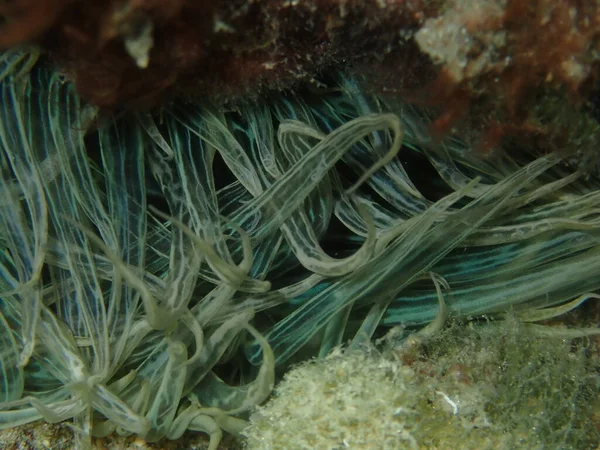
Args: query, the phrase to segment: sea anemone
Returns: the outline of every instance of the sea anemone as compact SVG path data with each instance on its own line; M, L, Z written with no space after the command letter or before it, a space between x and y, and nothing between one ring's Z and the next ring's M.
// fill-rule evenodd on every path
M441 141L430 138L428 113L404 104L366 94L352 76L338 72L323 78L322 88L283 92L262 101L228 107L177 101L154 112L107 116L79 98L72 83L27 50L11 50L0 56L0 326L0 428L12 427L43 418L51 423L71 419L80 447L88 446L92 435L136 434L148 440L177 439L186 429L207 432L215 449L223 431L238 434L245 428L247 412L270 396L277 368L285 368L293 359L325 354L344 341L357 347L397 326L413 330L442 317L447 303L450 314L463 317L542 308L559 304L600 288L599 185L596 175L586 176L562 162L566 155L509 148L484 160L456 138Z

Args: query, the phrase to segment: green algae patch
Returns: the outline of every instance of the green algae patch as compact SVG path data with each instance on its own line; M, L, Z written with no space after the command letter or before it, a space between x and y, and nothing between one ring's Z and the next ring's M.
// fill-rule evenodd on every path
M466 327L455 325L425 340L391 345L381 350L370 349L354 351L335 350L326 358L305 363L290 371L277 387L274 398L255 412L251 419L251 426L246 433L248 450L289 449L441 449L446 448L477 449L593 449L600 440L598 413L600 379L598 373L600 366L597 345L585 339L569 340L540 336L526 325L510 318L505 321L489 322Z

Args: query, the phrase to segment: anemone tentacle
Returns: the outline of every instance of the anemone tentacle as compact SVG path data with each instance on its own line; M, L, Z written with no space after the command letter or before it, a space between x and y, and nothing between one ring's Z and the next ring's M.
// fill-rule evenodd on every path
M180 102L165 107L158 115L137 113L102 119L75 94L72 84L50 69L35 66L36 54L11 52L0 55L0 290L0 429L43 418L50 421L73 419L83 447L92 435L137 434L147 439L178 438L187 429L208 432L214 449L223 431L238 433L244 426L244 414L266 399L274 385L275 369L307 355L324 355L344 341L356 347L396 326L414 330L449 314L460 316L501 313L508 309L544 311L600 289L600 180L595 176L584 177L564 164L559 154L535 155L525 149L499 154L494 161L481 159L456 137L439 142L427 135L427 113L363 94L355 81L341 74L325 93L287 92L261 104L241 104L234 110Z

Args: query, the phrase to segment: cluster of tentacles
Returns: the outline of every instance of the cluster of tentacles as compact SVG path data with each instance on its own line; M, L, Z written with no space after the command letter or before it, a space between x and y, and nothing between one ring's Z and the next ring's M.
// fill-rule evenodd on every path
M458 141L435 142L429 138L426 115L404 105L387 103L362 93L351 79L335 75L322 92L284 92L259 104L242 105L230 110L180 102L152 114L129 114L107 119L77 97L73 86L56 72L36 64L36 55L14 50L0 55L0 429L42 419L54 422L72 418L80 446L108 433L137 434L148 440L179 438L186 429L207 432L215 449L223 430L239 434L245 426L244 414L271 394L276 370L300 355L322 355L345 341L357 347L397 325L413 327L430 323L438 314L441 294L452 314L467 316L556 305L600 288L600 181L566 168L556 153L535 158L521 148L484 161Z

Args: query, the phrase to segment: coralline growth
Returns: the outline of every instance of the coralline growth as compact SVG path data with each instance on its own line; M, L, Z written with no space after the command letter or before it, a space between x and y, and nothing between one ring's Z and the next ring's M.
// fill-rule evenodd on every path
M422 450L459 447L464 450L545 449L594 449L600 441L598 375L600 361L597 347L559 337L542 337L512 316L505 321L480 324L474 327L453 326L416 344L395 345L380 352L372 348L343 352L338 350L325 358L304 363L290 370L267 404L258 408L251 418L251 426L246 431L249 450L272 450L283 448L298 450L358 448L366 450L393 449Z

